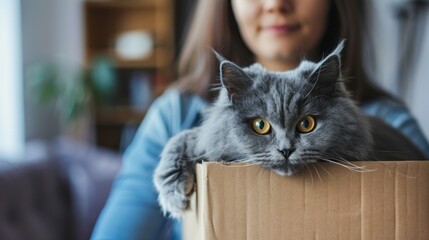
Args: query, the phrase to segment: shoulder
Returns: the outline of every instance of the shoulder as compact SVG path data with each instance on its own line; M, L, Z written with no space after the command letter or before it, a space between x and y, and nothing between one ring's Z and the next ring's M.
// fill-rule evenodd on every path
M404 103L393 99L386 98L382 98L366 103L361 106L362 111L371 116L379 118L383 120L389 125L394 128L398 129L401 133L407 137L424 152L427 157L429 157L429 144L426 139L417 121L409 110Z
M138 163L142 159L146 159L146 165L150 168L156 166L160 152L165 144L170 138L183 130L191 128L197 125L199 113L204 106L203 100L195 95L191 95L185 94L175 89L169 89L153 101L142 122L138 128L130 144L124 154L125 162L134 162L136 158Z
M179 89L173 88L169 88L161 95L156 99L156 102L160 102L158 103L162 105L167 105L171 106L178 107L185 109L190 107L194 104L198 104L202 106L206 105L207 103L206 101L196 94L193 93L180 91Z
M160 96L154 101L149 112L156 112L163 122L171 126L171 130L173 135L179 131L185 129L190 128L197 124L199 118L200 112L207 106L207 102L199 96L195 94L191 93L186 93L174 88L168 89Z
M386 122L393 126L398 128L405 122L410 119L414 119L408 108L401 102L393 99L387 98L383 98L374 100L364 104L361 107L362 111L371 116L377 117L382 119Z

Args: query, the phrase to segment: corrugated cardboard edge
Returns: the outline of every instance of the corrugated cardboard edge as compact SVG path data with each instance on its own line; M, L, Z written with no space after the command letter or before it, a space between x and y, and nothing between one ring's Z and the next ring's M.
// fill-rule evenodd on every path
M356 186L361 186L351 193L360 195L360 202L351 203L355 207L359 207L358 211L352 213L352 224L337 222L332 230L340 233L333 233L320 232L320 228L308 229L308 233L301 235L302 229L295 229L296 233L287 239L396 239L404 240L409 239L429 239L429 207L425 207L429 204L429 161L391 161L382 163L374 162L353 162L357 165L365 166L370 170L377 170L372 172L360 173L353 172L324 163L318 174L329 184L330 179L342 179L346 175L346 181L359 181ZM218 163L205 163L197 165L197 194L194 194L192 203L184 222L185 227L184 240L229 239L240 240L235 238L225 238L229 233L222 234L222 231L235 231L236 229L219 228L215 229L214 224L222 225L217 219L213 220L212 206L210 202L210 189L209 182L212 174L217 174L222 177L219 171L236 171L236 174L241 174L246 165L232 164L228 166ZM294 176L295 180L299 178L303 178L306 195L314 187L308 188L309 175L305 174L301 176ZM268 179L277 179L280 177L273 174ZM331 176L324 172L326 170L336 173ZM335 212L323 211L334 216ZM335 210L335 206L327 206ZM377 184L383 181L387 184ZM304 217L296 222L303 221ZM341 188L347 188L347 184ZM254 239L261 239L256 236ZM313 211L318 209L309 209ZM360 227L355 229L351 227ZM380 197L383 199L381 203Z
M207 227L203 223L209 222L207 211L208 207L207 190L207 167L204 162L204 164L197 164L196 169L196 183L195 191L192 195L190 204L189 209L182 220L183 230L183 240L204 240L206 235L207 235L206 231ZM206 219L202 218L206 217Z

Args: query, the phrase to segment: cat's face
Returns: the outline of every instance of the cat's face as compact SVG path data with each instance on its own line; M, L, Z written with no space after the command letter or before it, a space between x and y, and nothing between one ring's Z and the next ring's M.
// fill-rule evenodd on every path
M242 69L230 62L223 61L221 65L223 88L214 109L209 117L220 125L213 137L217 142L218 151L223 151L222 159L229 161L242 161L261 165L281 175L290 175L318 160L339 162L346 157L350 160L363 158L367 153L370 142L370 135L364 119L360 116L359 111L350 99L341 82L337 81L340 77L340 63L338 54L332 54L319 63L315 63L304 61L296 70L285 72L268 72L259 65L255 64L248 68Z

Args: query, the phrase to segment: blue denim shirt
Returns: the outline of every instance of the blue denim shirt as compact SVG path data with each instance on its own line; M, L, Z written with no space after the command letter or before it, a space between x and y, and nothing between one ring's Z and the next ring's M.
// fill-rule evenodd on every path
M163 216L158 205L156 192L152 180L152 175L158 163L161 151L168 139L182 130L191 128L200 124L200 112L207 104L204 100L194 95L182 94L173 89L166 92L153 103L138 131L133 141L123 155L123 167L116 179L109 198L98 220L91 239L142 239L146 240L173 239L181 239L181 227L179 222L168 219ZM429 145L417 123L405 106L388 99L384 99L361 106L362 110L370 115L377 116L383 119L392 126L399 129L415 143L425 154L429 157Z

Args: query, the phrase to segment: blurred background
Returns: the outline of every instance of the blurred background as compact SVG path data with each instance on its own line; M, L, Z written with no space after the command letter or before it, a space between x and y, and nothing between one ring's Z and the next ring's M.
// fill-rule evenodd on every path
M132 138L150 103L167 88L174 78L175 61L182 44L186 23L194 8L195 0L0 0L0 224L0 239L88 239L109 192L113 180L121 165L121 154Z
M16 0L2 0L0 13L2 17L1 39L2 65L2 87L5 83L12 93L2 96L2 110L9 108L14 112L7 115L14 132L14 144L21 145L30 139L51 138L63 134L120 151L129 140L123 133L140 122L150 102L166 88L173 79L174 62L183 37L185 23L192 11L194 0L166 1L145 0L140 1L126 0L109 1L103 0L96 1L70 0L59 1L51 0L20 1ZM19 145L11 148L5 147L5 152L19 151ZM12 131L5 124L1 124L5 131ZM5 75L3 69L10 73ZM12 138L4 136L6 140Z
M120 166L120 155L132 139L136 129L153 99L163 92L175 78L174 74L175 62L182 46L184 34L196 0L0 0L0 160L0 195L4 199L0 203L0 227L0 239L52 239L63 239L66 232L69 239L87 239L110 188L112 180ZM428 1L371 0L366 56L368 71L378 84L405 101L420 124L425 134L429 137L429 96L426 91L429 87L429 48ZM71 221L75 223L72 227L63 227L55 233L48 233L51 225ZM48 201L57 207L57 213L47 213L42 210ZM38 214L23 217L27 205L37 208ZM31 161L33 165L24 172L20 167L21 162ZM46 179L47 172L59 172L51 179ZM33 159L41 159L47 165L43 167ZM8 224L16 224L18 231L14 231ZM24 203L23 198L36 199ZM31 233L32 238L27 238L26 233ZM18 189L29 189L30 193Z
M174 78L174 64L186 31L185 26L192 11L195 0L160 1L150 0L98 0L93 1L75 0L56 1L52 0L2 0L0 35L2 90L0 104L3 117L0 126L2 134L1 140L2 152L19 155L27 141L34 139L49 139L63 134L122 152L132 138L134 127L140 123L150 102L164 90ZM368 54L368 70L380 85L404 100L418 120L425 133L429 136L429 125L423 123L428 116L426 90L429 86L427 65L429 58L427 7L426 1L408 1L381 0L372 2Z

